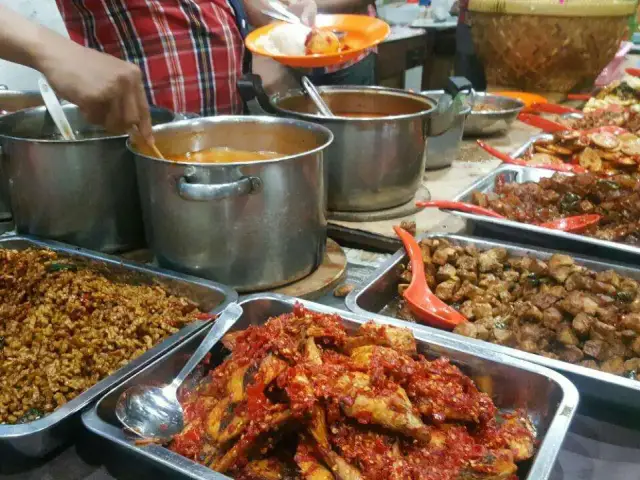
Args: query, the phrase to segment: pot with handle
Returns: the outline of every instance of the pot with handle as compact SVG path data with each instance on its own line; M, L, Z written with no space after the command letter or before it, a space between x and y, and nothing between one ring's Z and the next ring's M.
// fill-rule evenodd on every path
M435 100L407 91L383 87L335 86L319 88L321 95L336 117L330 118L318 113L312 100L300 90L292 90L269 97L263 90L260 77L246 74L237 85L246 104L255 100L265 112L278 116L310 121L325 126L331 130L336 139L325 154L328 176L328 210L339 212L361 212L387 209L412 201L421 183L425 167L428 137L441 135L453 126L463 106L460 101L451 101L461 92L471 92L471 84L464 78L452 77L447 86L447 94Z
M120 252L143 247L145 242L136 181L135 166L132 154L126 148L126 135L110 136L100 128L86 122L75 105L67 104L62 107L74 130L79 132L79 141L62 141L45 107L39 107L0 117L0 155L2 170L1 192L4 188L8 195L17 232L48 238L107 253ZM174 120L177 116L165 109L151 108L153 123L166 123Z
M221 282L242 291L263 290L293 282L311 273L322 262L326 241L326 187L323 170L323 153L333 140L331 132L324 127L297 120L272 117L235 116L220 116L186 120L153 128L156 144L166 158L219 147L246 152L271 152L283 155L274 159L246 162L220 163L203 163L163 160L154 157L146 145L128 145L135 155L144 222L150 247L160 265L168 268Z

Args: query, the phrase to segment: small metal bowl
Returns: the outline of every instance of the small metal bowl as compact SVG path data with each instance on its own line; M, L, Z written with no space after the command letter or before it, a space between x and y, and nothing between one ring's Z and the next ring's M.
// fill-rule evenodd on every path
M483 136L487 136L507 131L525 105L522 101L513 98L481 92L476 92L474 96L474 104L487 104L496 106L500 110L492 111L471 111L467 117L464 129L464 137Z

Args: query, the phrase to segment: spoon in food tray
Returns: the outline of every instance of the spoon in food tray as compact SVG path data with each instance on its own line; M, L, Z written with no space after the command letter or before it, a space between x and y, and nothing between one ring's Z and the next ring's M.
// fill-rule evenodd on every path
M505 163L524 167L539 168L569 173L584 173L588 170L578 165L566 164L565 163L559 164L532 164L520 159L516 159L507 154L496 149L481 140L477 140L477 144L488 153Z
M137 385L129 388L121 394L117 402L115 411L118 419L125 427L146 439L161 442L166 442L184 429L184 413L181 405L177 397L178 390L187 377L213 347L227 332L244 311L238 304L230 304L217 318L202 342L172 382L168 385L162 387L147 385Z
M410 259L411 270L412 274L409 287L403 292L403 296L413 314L424 323L434 327L452 330L459 324L466 322L467 318L441 300L430 290L426 279L421 248L413 236L405 230L397 226L393 228L401 240Z
M556 219L536 225L542 227L572 233L579 233L585 230L589 227L598 223L602 217L598 214L584 214ZM443 200L433 200L435 201L417 202L416 206L423 208L438 208L452 210L481 215L508 220L506 217L490 209L476 205L463 202L459 202Z

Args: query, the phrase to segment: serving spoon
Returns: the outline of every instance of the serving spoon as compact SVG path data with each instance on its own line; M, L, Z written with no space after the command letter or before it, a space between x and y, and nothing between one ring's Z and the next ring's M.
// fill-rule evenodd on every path
M595 225L601 220L602 216L598 214L584 214L556 219L535 225L542 227L566 232L575 233L581 232L590 226ZM438 208L459 211L508 220L508 218L492 210L476 205L463 202L459 202L443 200L433 200L435 201L417 202L416 206L424 208Z
M45 78L41 77L38 80L39 89L47 110L56 126L61 134L64 140L71 141L75 141L76 137L66 116L59 100Z
M236 304L230 304L217 318L214 324L199 346L171 383L163 387L147 385L137 385L129 388L120 395L117 402L115 412L118 419L125 427L146 439L151 439L155 441L166 442L184 429L184 413L181 405L177 397L178 390L184 381L217 342L226 334L228 330L243 313L242 308Z
M413 314L426 324L442 329L453 330L458 324L466 322L467 318L438 298L430 289L427 283L423 263L422 251L418 243L412 235L401 227L395 226L394 230L402 242L410 260L412 276L409 287L402 294Z
M566 164L565 163L559 164L531 164L523 160L514 158L507 154L492 147L481 140L477 140L477 144L488 153L505 163L525 167L546 169L560 172L573 173L586 173L586 169L578 165Z

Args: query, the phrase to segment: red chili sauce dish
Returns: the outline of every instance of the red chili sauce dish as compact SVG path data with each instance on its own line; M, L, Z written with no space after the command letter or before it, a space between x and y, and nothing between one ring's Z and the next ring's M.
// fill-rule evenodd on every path
M534 455L535 431L525 411L501 414L488 395L480 391L474 382L446 358L429 360L417 352L416 342L410 330L371 323L364 324L353 334L348 333L339 316L314 313L298 305L293 313L272 318L265 324L229 334L222 341L231 354L218 366L210 370L196 388L181 399L185 412L186 428L168 445L171 450L236 479L330 479L517 480L518 463Z

